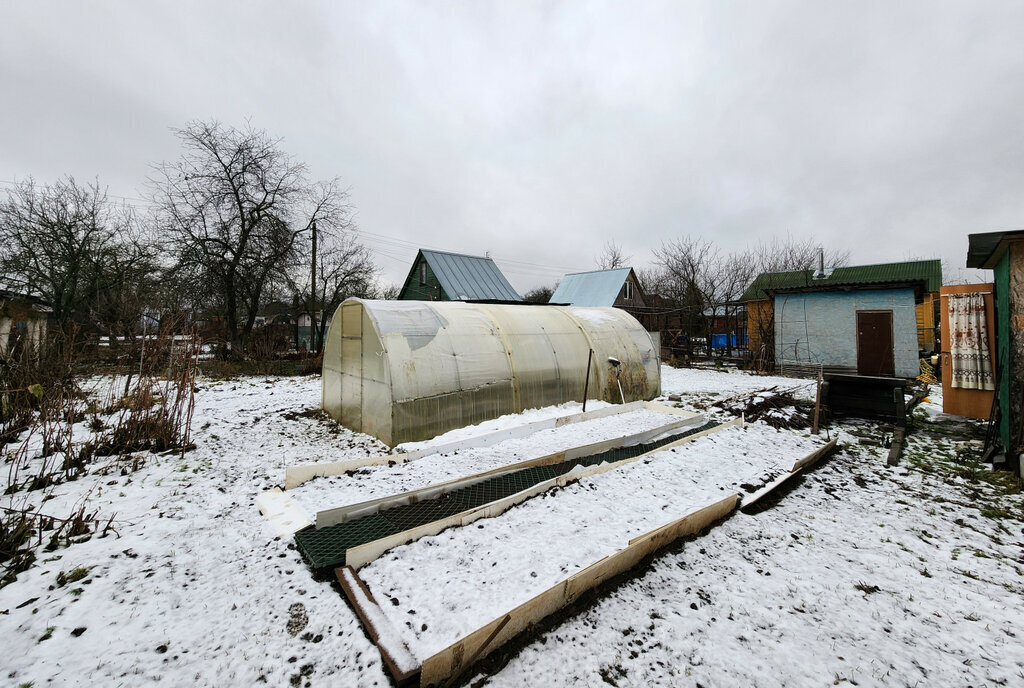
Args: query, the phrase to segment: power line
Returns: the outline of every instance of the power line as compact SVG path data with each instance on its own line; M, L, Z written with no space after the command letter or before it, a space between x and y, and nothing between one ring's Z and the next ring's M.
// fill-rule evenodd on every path
M488 257L504 265L504 270L508 272L536 277L582 271L579 267L551 265L494 256ZM424 244L393 236L356 228L353 232L369 244L377 244L392 248L411 249L423 249L455 253L462 253L434 245ZM105 193L107 197L126 201L125 205L138 210L150 210L157 205L154 201L141 198ZM374 252L392 260L408 265L410 260L385 252L380 246L372 246ZM23 184L13 180L0 180L0 184L17 187ZM145 204L143 208L137 207L138 203Z
M129 197L105 192L102 194L106 197L146 204L152 207L155 203L151 200L134 197ZM4 184L16 187L20 186L24 182L20 182L9 180L0 180L0 184ZM134 202L127 205L132 205L134 208Z

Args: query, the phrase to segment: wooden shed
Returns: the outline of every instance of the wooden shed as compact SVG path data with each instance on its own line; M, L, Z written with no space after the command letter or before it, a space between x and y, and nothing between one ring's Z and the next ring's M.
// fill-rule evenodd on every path
M1020 475L1022 471L1020 458L1024 448L1024 230L975 234L969 235L967 267L993 270L994 274L992 299L994 307L995 350L994 373L999 442L1008 462Z
M17 344L38 348L45 341L47 328L47 322L51 309L37 298L0 289L0 354L6 354Z

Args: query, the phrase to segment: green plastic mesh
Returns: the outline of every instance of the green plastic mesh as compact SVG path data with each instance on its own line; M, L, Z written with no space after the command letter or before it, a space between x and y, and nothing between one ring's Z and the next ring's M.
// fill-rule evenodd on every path
M446 518L500 500L567 473L578 466L589 467L631 459L693 434L715 427L720 423L712 421L698 427L650 442L614 449L552 465L530 467L504 474L447 492L435 498L399 506L321 529L309 528L296 534L297 546L314 569L344 565L347 549Z
M312 567L318 569L342 565L345 560L345 553L347 549L398 533L401 531L378 512L356 519L319 529L309 528L296 533L296 542L300 550Z

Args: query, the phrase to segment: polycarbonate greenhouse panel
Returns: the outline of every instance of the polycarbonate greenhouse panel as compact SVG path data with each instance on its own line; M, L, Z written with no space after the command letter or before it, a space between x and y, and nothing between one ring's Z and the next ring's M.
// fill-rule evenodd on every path
M629 313L614 308L593 308L350 299L341 305L329 329L324 354L323 409L349 428L377 437L390 446L432 437L447 431L525 409L582 400L586 383L588 354L593 350L588 397L613 402L651 399L660 392L660 365L657 348L651 337ZM621 362L618 371L609 363L609 357Z

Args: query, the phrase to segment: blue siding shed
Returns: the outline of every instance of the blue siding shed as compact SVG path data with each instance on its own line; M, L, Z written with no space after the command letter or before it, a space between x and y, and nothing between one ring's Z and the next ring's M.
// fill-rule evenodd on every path
M857 374L857 311L890 311L892 316L894 373L896 377L912 378L920 374L914 288L909 286L904 288L782 293L775 294L775 348L776 364L782 373L795 368L823 368L828 372Z

